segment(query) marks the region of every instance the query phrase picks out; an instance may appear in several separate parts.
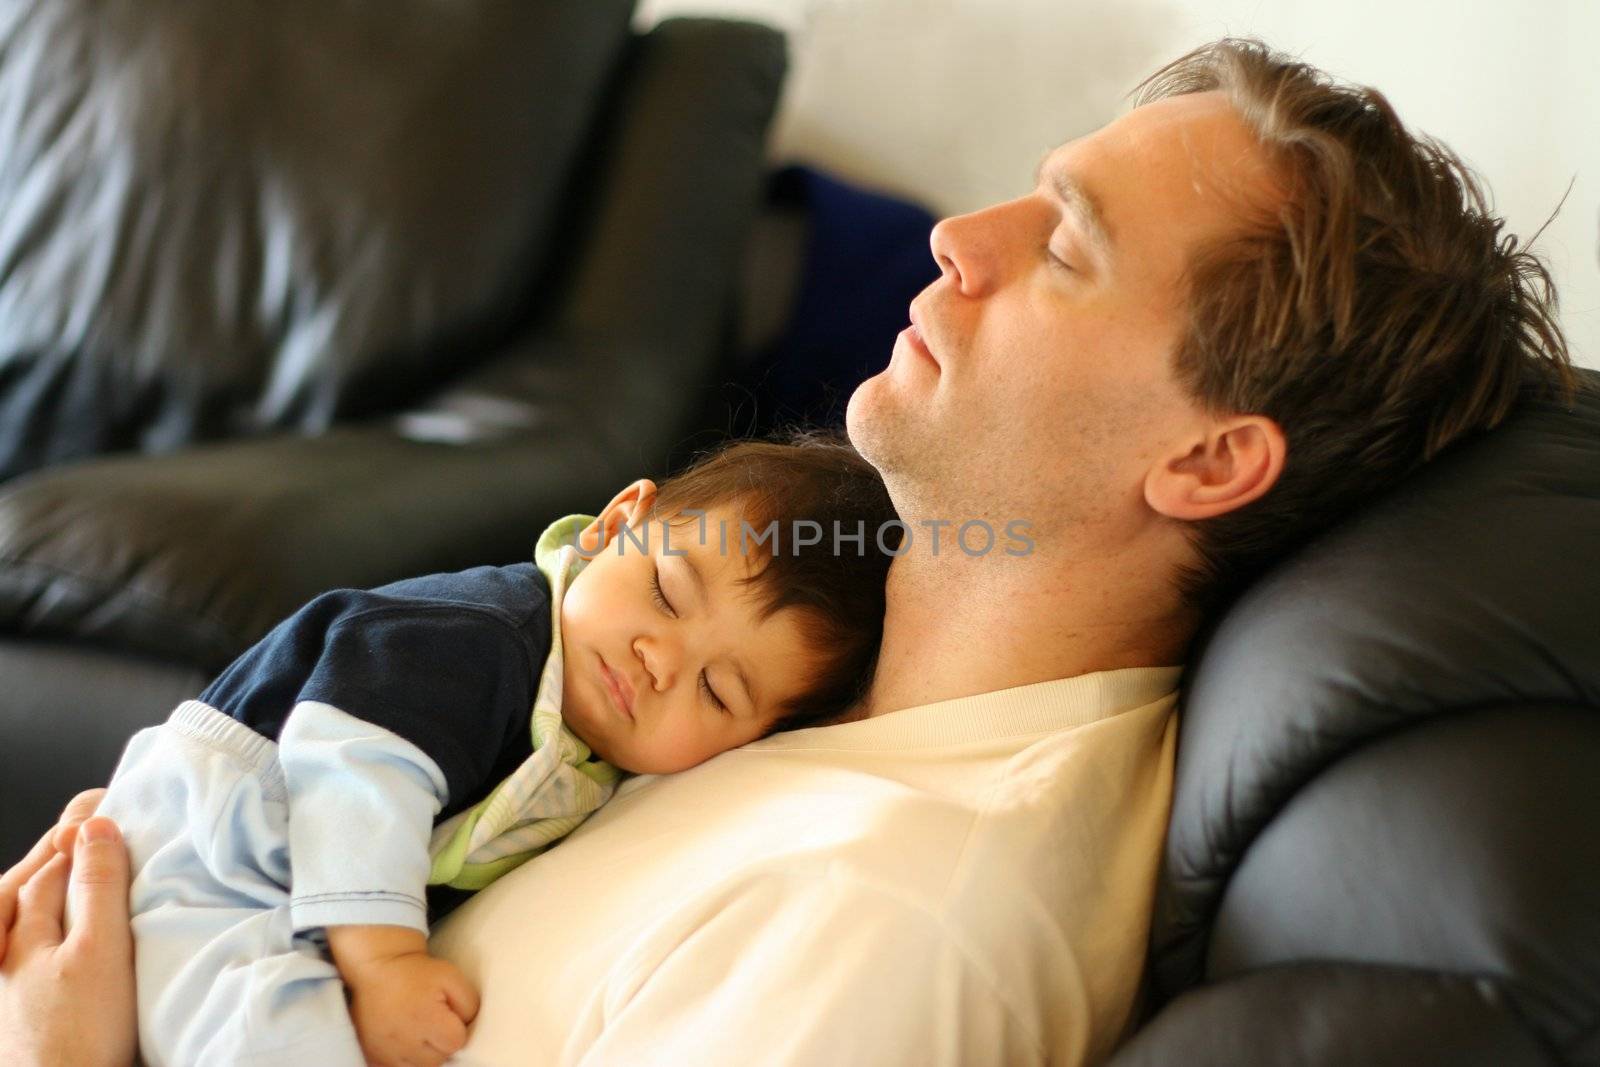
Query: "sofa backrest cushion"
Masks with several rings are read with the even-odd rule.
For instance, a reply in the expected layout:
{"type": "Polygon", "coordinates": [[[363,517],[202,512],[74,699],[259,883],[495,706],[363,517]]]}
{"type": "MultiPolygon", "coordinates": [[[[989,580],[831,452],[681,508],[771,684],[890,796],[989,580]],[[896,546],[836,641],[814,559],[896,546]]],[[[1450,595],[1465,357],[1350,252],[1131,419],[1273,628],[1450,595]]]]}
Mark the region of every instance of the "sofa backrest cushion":
{"type": "Polygon", "coordinates": [[[544,287],[545,308],[483,364],[400,413],[343,424],[321,435],[278,434],[185,448],[165,455],[117,454],[37,470],[0,485],[0,643],[86,642],[195,666],[211,676],[310,598],[331,588],[374,586],[406,577],[531,558],[532,539],[552,516],[595,507],[632,478],[670,474],[673,448],[701,449],[733,420],[730,411],[702,412],[708,401],[740,396],[720,388],[738,265],[759,202],[766,141],[788,67],[784,35],[765,25],[714,18],[671,18],[633,36],[579,168],[581,186],[562,222],[562,283],[544,287]]]}
{"type": "Polygon", "coordinates": [[[1300,959],[1352,960],[1500,978],[1528,999],[1517,1006],[1555,1042],[1586,1041],[1600,1003],[1600,838],[1592,830],[1600,811],[1592,770],[1600,742],[1600,371],[1579,370],[1581,388],[1572,409],[1532,385],[1503,425],[1459,444],[1265,574],[1199,637],[1183,686],[1174,803],[1153,928],[1154,978],[1166,998],[1200,981],[1300,959]]]}
{"type": "Polygon", "coordinates": [[[230,0],[24,0],[0,15],[0,479],[58,460],[118,449],[168,450],[193,440],[273,429],[320,430],[337,418],[386,409],[462,365],[520,313],[542,270],[561,257],[546,241],[559,219],[571,171],[629,36],[632,0],[452,0],[391,0],[385,3],[230,0]]]}

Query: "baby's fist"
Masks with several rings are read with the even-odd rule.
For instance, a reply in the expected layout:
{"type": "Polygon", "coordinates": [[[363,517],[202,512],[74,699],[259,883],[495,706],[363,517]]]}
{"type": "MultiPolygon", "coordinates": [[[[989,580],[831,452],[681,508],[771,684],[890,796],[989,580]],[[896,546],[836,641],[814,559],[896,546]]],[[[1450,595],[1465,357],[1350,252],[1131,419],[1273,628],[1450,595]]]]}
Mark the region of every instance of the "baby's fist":
{"type": "Polygon", "coordinates": [[[350,1011],[364,1056],[371,1067],[439,1067],[466,1043],[467,1028],[477,1013],[480,1000],[476,991],[454,965],[419,951],[368,963],[345,975],[350,994],[350,1011]]]}

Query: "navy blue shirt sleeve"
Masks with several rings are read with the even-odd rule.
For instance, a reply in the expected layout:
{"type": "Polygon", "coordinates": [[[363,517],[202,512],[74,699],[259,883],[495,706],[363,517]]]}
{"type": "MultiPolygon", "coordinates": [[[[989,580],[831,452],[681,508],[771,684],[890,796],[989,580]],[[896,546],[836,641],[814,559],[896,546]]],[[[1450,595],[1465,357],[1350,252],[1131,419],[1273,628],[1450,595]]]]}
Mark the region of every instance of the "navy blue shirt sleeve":
{"type": "Polygon", "coordinates": [[[431,756],[444,775],[450,793],[441,820],[471,804],[526,757],[531,748],[529,724],[532,703],[550,644],[550,592],[543,576],[532,563],[408,579],[372,590],[337,590],[319,596],[282,623],[225,670],[200,696],[201,700],[276,741],[290,710],[301,701],[317,701],[391,730],[431,756]]]}

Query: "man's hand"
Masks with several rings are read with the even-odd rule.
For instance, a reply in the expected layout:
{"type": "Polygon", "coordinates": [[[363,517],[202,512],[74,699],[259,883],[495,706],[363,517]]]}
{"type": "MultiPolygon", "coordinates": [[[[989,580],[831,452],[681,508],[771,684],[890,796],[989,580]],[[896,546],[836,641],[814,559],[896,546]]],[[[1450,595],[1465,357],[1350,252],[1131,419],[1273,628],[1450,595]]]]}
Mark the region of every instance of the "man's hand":
{"type": "Polygon", "coordinates": [[[68,803],[56,825],[37,842],[24,859],[0,876],[0,960],[5,959],[7,939],[16,919],[19,893],[25,883],[47,865],[57,853],[71,853],[75,843],[79,826],[95,812],[106,793],[104,787],[80,793],[68,803]]]}
{"type": "Polygon", "coordinates": [[[350,995],[350,1011],[364,1055],[371,1067],[437,1067],[465,1045],[468,1026],[478,1012],[479,995],[454,965],[427,955],[425,938],[418,932],[395,927],[329,927],[330,947],[350,995]]]}
{"type": "Polygon", "coordinates": [[[136,1046],[133,953],[128,910],[129,871],[127,854],[115,824],[104,818],[89,819],[105,792],[93,789],[71,801],[57,826],[44,836],[23,861],[0,876],[0,1063],[22,1067],[69,1064],[75,1067],[126,1067],[133,1062],[136,1046]],[[72,931],[63,935],[62,922],[69,893],[76,916],[72,931]]]}

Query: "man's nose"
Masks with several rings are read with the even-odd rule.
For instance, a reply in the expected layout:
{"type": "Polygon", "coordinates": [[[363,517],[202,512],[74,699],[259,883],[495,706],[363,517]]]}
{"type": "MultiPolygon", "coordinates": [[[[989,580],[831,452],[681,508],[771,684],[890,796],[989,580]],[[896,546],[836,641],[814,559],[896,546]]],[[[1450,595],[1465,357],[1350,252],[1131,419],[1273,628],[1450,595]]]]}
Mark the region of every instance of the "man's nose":
{"type": "Polygon", "coordinates": [[[959,291],[969,297],[982,295],[994,286],[998,265],[997,226],[987,211],[945,218],[935,225],[930,235],[930,248],[938,266],[946,277],[953,279],[959,291]]]}

